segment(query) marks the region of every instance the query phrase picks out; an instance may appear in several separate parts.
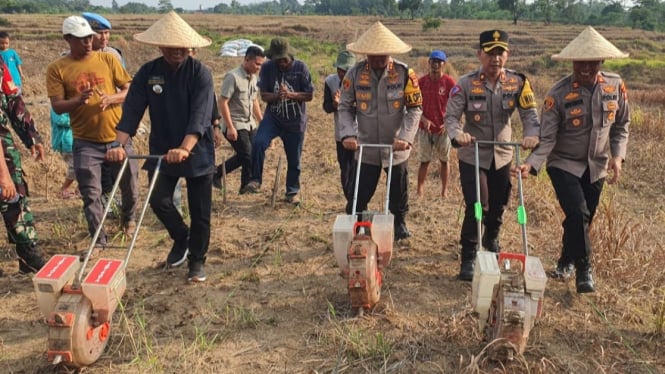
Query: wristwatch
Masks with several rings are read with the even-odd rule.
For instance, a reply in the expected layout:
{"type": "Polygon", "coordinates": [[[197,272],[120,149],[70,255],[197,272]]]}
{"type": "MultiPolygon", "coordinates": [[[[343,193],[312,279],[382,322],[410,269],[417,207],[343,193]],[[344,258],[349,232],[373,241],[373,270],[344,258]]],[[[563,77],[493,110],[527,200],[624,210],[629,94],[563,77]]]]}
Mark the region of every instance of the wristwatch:
{"type": "Polygon", "coordinates": [[[120,147],[124,148],[124,145],[119,142],[120,141],[115,140],[109,144],[109,148],[111,149],[120,147]]]}

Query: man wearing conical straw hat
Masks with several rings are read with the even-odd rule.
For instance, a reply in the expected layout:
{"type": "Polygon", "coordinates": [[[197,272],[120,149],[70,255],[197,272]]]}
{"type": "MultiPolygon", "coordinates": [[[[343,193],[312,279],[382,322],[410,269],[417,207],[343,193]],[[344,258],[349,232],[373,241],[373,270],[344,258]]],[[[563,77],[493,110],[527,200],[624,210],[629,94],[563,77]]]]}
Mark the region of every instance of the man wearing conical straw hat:
{"type": "MultiPolygon", "coordinates": [[[[342,84],[342,91],[338,108],[341,138],[345,149],[356,151],[360,144],[381,144],[392,145],[394,150],[389,209],[394,216],[394,240],[406,239],[411,236],[406,226],[405,219],[408,209],[408,183],[407,162],[418,127],[419,120],[422,113],[422,97],[415,72],[404,63],[392,58],[391,55],[407,53],[411,50],[410,46],[401,40],[380,22],[376,22],[356,41],[347,45],[348,50],[356,54],[367,55],[366,59],[357,63],[347,71],[342,84]],[[357,116],[357,126],[354,125],[357,116]]],[[[358,187],[357,212],[365,211],[375,191],[382,169],[388,165],[388,153],[385,149],[369,148],[363,152],[362,165],[356,165],[361,169],[358,187]]],[[[346,214],[352,213],[353,196],[347,197],[346,214]]],[[[353,184],[346,192],[352,194],[354,190],[353,184]]]]}
{"type": "Polygon", "coordinates": [[[445,126],[453,146],[459,146],[458,151],[460,180],[465,204],[465,212],[460,234],[461,256],[459,280],[472,281],[477,250],[480,244],[490,252],[500,253],[499,234],[503,222],[502,217],[510,196],[511,189],[510,170],[514,147],[504,145],[478,144],[478,159],[479,177],[476,183],[476,162],[475,147],[471,146],[475,141],[502,142],[512,142],[511,115],[517,110],[523,127],[522,148],[531,149],[538,145],[539,122],[534,93],[526,76],[505,67],[509,54],[509,36],[505,31],[494,29],[480,33],[477,55],[481,65],[480,69],[462,76],[451,91],[444,118],[445,126]],[[483,230],[481,239],[476,219],[475,208],[478,198],[475,185],[479,186],[483,230]],[[466,122],[460,121],[463,114],[466,122]]]}
{"type": "Polygon", "coordinates": [[[569,279],[576,269],[576,289],[578,293],[595,292],[591,268],[591,242],[589,236],[589,228],[592,222],[606,178],[610,176],[608,183],[612,184],[618,181],[626,154],[630,120],[630,113],[626,89],[623,81],[619,75],[599,70],[604,60],[628,57],[627,53],[622,52],[591,27],[587,27],[558,54],[552,56],[553,60],[572,61],[572,74],[555,83],[546,96],[542,111],[540,144],[519,168],[524,177],[530,172],[536,174],[546,160],[547,170],[561,207],[566,216],[563,222],[563,239],[561,255],[556,268],[550,275],[555,278],[569,279]]]}
{"type": "MultiPolygon", "coordinates": [[[[151,130],[149,138],[149,150],[151,155],[164,155],[160,173],[150,199],[151,208],[166,228],[174,242],[165,264],[171,267],[179,266],[188,258],[189,271],[187,278],[189,282],[203,282],[206,278],[203,266],[209,246],[212,187],[213,176],[215,171],[213,130],[211,125],[214,96],[213,81],[210,71],[198,60],[189,55],[189,49],[206,47],[211,44],[210,40],[202,36],[174,12],[169,12],[145,31],[134,35],[135,41],[159,47],[162,56],[143,65],[135,75],[123,108],[123,115],[117,127],[117,141],[107,153],[107,158],[113,161],[122,161],[126,155],[123,147],[136,132],[147,107],[151,121],[151,130]],[[187,183],[188,203],[191,222],[189,228],[173,203],[173,193],[180,177],[184,177],[187,183]]],[[[144,167],[152,177],[156,164],[156,160],[147,160],[144,167]]]]}

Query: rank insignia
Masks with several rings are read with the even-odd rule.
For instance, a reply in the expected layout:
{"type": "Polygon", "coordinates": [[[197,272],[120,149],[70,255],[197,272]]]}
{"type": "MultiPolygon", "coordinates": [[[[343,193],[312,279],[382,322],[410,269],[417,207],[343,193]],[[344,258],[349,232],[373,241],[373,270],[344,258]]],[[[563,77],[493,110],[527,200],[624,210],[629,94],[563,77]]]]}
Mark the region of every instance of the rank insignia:
{"type": "Polygon", "coordinates": [[[543,106],[543,111],[547,112],[553,108],[555,104],[555,100],[551,96],[547,96],[545,99],[543,106]]]}
{"type": "Polygon", "coordinates": [[[575,92],[569,92],[564,98],[565,100],[570,101],[577,99],[579,97],[579,93],[575,92]]]}
{"type": "Polygon", "coordinates": [[[572,116],[577,116],[583,113],[581,108],[574,108],[570,110],[569,114],[572,116]]]}

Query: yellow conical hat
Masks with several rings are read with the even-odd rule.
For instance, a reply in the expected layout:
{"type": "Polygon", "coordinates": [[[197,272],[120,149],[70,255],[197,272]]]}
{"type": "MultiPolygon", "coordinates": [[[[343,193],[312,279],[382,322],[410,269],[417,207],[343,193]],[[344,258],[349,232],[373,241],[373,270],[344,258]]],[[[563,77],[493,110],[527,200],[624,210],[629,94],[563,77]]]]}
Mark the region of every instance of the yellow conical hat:
{"type": "Polygon", "coordinates": [[[347,45],[347,50],[358,54],[371,55],[390,55],[408,53],[412,48],[410,45],[406,44],[380,22],[378,21],[374,24],[354,42],[347,45]]]}
{"type": "Polygon", "coordinates": [[[211,44],[211,39],[202,36],[197,32],[185,21],[173,11],[171,11],[157,21],[145,31],[134,35],[134,39],[141,43],[163,47],[178,48],[198,48],[205,47],[211,44]]]}
{"type": "Polygon", "coordinates": [[[621,51],[606,39],[592,27],[588,26],[559,53],[551,56],[552,60],[567,61],[597,61],[601,60],[628,57],[629,54],[621,51]]]}

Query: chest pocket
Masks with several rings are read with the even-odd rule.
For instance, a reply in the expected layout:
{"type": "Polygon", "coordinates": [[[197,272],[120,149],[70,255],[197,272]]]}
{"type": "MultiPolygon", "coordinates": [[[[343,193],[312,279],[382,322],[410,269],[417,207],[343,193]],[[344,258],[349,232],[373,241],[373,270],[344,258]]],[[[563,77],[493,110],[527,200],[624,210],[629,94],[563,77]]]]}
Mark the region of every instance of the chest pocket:
{"type": "Polygon", "coordinates": [[[467,104],[466,117],[466,121],[470,123],[477,124],[481,124],[485,123],[487,117],[488,105],[487,101],[485,96],[477,96],[475,97],[469,97],[467,104]]]}
{"type": "Polygon", "coordinates": [[[602,101],[603,113],[603,127],[609,126],[615,123],[616,112],[618,107],[617,101],[602,101]]]}
{"type": "Polygon", "coordinates": [[[565,109],[565,123],[567,127],[577,128],[581,128],[586,126],[587,112],[584,105],[579,105],[565,109]]]}
{"type": "Polygon", "coordinates": [[[507,91],[509,92],[504,92],[502,96],[502,108],[503,110],[508,112],[508,115],[516,108],[518,96],[516,91],[507,91]]]}
{"type": "Polygon", "coordinates": [[[386,94],[387,106],[389,114],[394,114],[398,112],[402,112],[404,107],[404,87],[398,84],[394,84],[392,85],[388,85],[386,94]]]}

